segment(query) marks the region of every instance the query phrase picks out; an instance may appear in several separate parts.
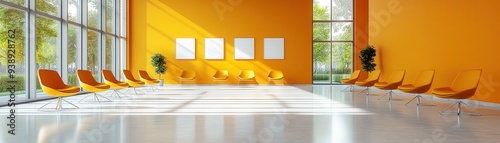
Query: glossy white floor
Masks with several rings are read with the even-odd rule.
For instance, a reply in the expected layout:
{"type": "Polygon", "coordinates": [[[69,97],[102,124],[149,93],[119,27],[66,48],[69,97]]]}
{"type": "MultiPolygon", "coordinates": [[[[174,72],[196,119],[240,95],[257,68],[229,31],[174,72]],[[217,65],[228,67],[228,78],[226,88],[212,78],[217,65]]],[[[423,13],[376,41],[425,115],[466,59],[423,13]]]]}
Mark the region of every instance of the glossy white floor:
{"type": "MultiPolygon", "coordinates": [[[[5,107],[0,108],[1,124],[0,142],[54,142],[59,143],[82,142],[101,143],[172,142],[184,143],[199,142],[216,143],[227,142],[236,143],[269,142],[324,143],[337,142],[341,143],[360,142],[432,143],[457,142],[498,142],[500,138],[500,110],[472,107],[474,111],[480,112],[484,116],[464,116],[448,115],[442,116],[437,113],[451,103],[441,101],[423,100],[422,102],[438,104],[434,106],[423,106],[418,108],[414,105],[404,106],[405,101],[378,101],[379,96],[355,95],[351,92],[341,92],[343,85],[296,85],[292,86],[165,86],[155,91],[146,91],[146,95],[132,95],[120,98],[112,97],[113,102],[100,102],[86,101],[78,103],[85,95],[66,98],[81,108],[79,109],[67,109],[60,111],[54,111],[55,103],[49,104],[44,110],[36,110],[48,101],[17,105],[15,136],[7,133],[10,128],[6,119],[9,108],[5,107]]],[[[407,95],[395,95],[394,98],[409,100],[413,96],[407,95]]],[[[383,95],[384,91],[373,91],[374,94],[383,95]]],[[[62,107],[71,108],[69,104],[64,103],[62,107]]]]}

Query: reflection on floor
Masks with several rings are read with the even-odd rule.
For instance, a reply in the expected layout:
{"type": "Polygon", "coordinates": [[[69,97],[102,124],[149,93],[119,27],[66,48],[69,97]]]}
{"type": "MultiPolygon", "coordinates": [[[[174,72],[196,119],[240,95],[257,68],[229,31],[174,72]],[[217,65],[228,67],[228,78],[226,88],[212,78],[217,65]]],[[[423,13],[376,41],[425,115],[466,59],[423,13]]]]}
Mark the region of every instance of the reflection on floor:
{"type": "MultiPolygon", "coordinates": [[[[437,112],[451,103],[441,101],[423,100],[422,102],[431,102],[438,105],[426,107],[404,106],[405,101],[383,101],[377,100],[380,96],[366,96],[362,94],[341,91],[346,85],[296,85],[292,86],[166,86],[154,91],[146,91],[144,95],[128,95],[121,98],[105,96],[114,101],[97,103],[91,97],[79,103],[86,95],[66,98],[70,102],[74,103],[81,109],[70,109],[71,105],[63,102],[63,111],[54,111],[55,103],[51,103],[42,110],[37,109],[48,101],[18,105],[16,111],[16,136],[7,133],[10,128],[5,117],[9,116],[9,108],[5,107],[0,108],[0,117],[5,118],[1,122],[0,142],[87,142],[92,143],[127,142],[177,142],[181,143],[200,142],[214,143],[227,142],[249,143],[254,142],[292,142],[303,143],[314,142],[321,143],[340,142],[344,143],[357,142],[410,142],[414,143],[473,142],[497,142],[500,138],[499,126],[500,114],[499,110],[480,108],[474,105],[471,109],[484,115],[477,117],[473,116],[439,115],[437,112]]],[[[395,95],[394,98],[409,100],[413,96],[395,95]]],[[[374,90],[373,94],[382,95],[386,92],[374,90]]]]}

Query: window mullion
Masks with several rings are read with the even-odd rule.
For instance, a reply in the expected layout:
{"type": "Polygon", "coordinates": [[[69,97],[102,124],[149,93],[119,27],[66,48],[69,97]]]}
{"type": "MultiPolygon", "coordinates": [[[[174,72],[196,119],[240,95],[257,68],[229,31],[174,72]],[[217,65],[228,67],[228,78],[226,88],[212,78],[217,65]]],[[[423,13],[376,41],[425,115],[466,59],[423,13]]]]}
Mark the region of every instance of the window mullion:
{"type": "Polygon", "coordinates": [[[68,83],[68,37],[68,9],[67,5],[68,5],[67,1],[61,1],[61,19],[61,27],[60,25],[61,37],[60,35],[61,42],[60,51],[61,51],[59,56],[61,60],[59,63],[61,64],[61,76],[64,82],[67,83],[68,83]]]}
{"type": "Polygon", "coordinates": [[[81,58],[80,65],[81,63],[81,69],[85,69],[89,70],[87,67],[88,55],[87,57],[88,45],[88,1],[86,0],[82,0],[81,3],[81,24],[83,25],[81,31],[81,53],[79,54],[81,58]]]}
{"type": "Polygon", "coordinates": [[[36,63],[36,18],[35,11],[36,6],[35,1],[28,1],[28,6],[30,10],[28,12],[28,22],[27,22],[29,27],[28,34],[29,38],[28,42],[30,50],[27,50],[28,55],[28,64],[29,62],[28,71],[29,72],[28,81],[29,85],[27,87],[28,99],[35,99],[37,98],[36,91],[36,84],[38,77],[37,78],[37,73],[38,67],[36,63]]]}

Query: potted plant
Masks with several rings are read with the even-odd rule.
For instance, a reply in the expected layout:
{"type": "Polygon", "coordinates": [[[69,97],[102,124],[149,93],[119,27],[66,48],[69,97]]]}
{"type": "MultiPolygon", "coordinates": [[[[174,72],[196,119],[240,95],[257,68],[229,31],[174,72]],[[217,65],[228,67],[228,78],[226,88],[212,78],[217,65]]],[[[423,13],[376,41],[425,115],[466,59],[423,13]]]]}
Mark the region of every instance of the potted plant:
{"type": "Polygon", "coordinates": [[[151,63],[155,68],[155,73],[159,75],[159,78],[158,78],[160,82],[159,85],[162,86],[163,86],[164,81],[161,77],[162,74],[166,74],[165,73],[167,69],[165,58],[166,57],[159,53],[157,53],[152,56],[151,57],[151,63]]]}
{"type": "Polygon", "coordinates": [[[376,55],[376,51],[373,45],[367,45],[365,49],[361,50],[360,53],[359,57],[361,62],[362,68],[365,72],[366,71],[370,73],[370,72],[375,70],[376,64],[374,62],[374,58],[376,55]]]}

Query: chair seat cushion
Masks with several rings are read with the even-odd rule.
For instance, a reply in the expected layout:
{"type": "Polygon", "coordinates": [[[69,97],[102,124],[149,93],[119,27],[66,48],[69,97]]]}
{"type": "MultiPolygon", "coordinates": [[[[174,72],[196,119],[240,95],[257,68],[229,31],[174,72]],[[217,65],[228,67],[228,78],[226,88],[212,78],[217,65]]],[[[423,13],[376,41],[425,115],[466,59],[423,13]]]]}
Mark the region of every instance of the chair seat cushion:
{"type": "Polygon", "coordinates": [[[398,86],[398,90],[408,93],[424,93],[428,91],[430,87],[430,85],[422,85],[416,86],[412,84],[406,84],[404,85],[398,86]]]}
{"type": "Polygon", "coordinates": [[[376,82],[376,80],[371,80],[373,81],[358,81],[354,83],[359,86],[368,87],[373,86],[376,82]]]}
{"type": "Polygon", "coordinates": [[[431,92],[435,95],[440,98],[444,98],[459,99],[466,99],[471,97],[475,94],[476,88],[469,89],[458,91],[453,89],[449,87],[444,87],[442,88],[436,88],[431,92]]]}
{"type": "Polygon", "coordinates": [[[196,77],[180,77],[180,79],[185,80],[192,80],[196,77]]]}
{"type": "Polygon", "coordinates": [[[60,89],[58,89],[58,91],[68,93],[73,93],[81,91],[80,90],[80,88],[75,86],[67,86],[67,87],[60,89]]]}
{"type": "Polygon", "coordinates": [[[241,77],[238,79],[243,80],[253,80],[255,78],[241,78],[241,77]]]}
{"type": "Polygon", "coordinates": [[[128,86],[128,83],[123,82],[119,82],[114,84],[117,84],[115,85],[122,86],[128,86]]]}
{"type": "Polygon", "coordinates": [[[269,77],[270,80],[279,80],[283,79],[283,77],[275,78],[273,78],[269,77]]]}
{"type": "Polygon", "coordinates": [[[354,83],[358,80],[356,79],[354,79],[346,78],[347,79],[343,79],[340,81],[344,84],[356,84],[354,83]]]}
{"type": "Polygon", "coordinates": [[[104,89],[108,89],[111,87],[109,85],[105,84],[100,84],[93,86],[96,88],[104,89]]]}
{"type": "Polygon", "coordinates": [[[416,88],[417,88],[417,87],[411,84],[404,84],[406,85],[402,85],[397,88],[400,90],[407,91],[412,90],[416,88]]]}
{"type": "Polygon", "coordinates": [[[375,83],[374,86],[378,88],[382,88],[389,85],[389,83],[387,82],[377,82],[379,83],[375,83]]]}
{"type": "Polygon", "coordinates": [[[213,77],[214,80],[224,80],[228,79],[228,77],[213,77]]]}

